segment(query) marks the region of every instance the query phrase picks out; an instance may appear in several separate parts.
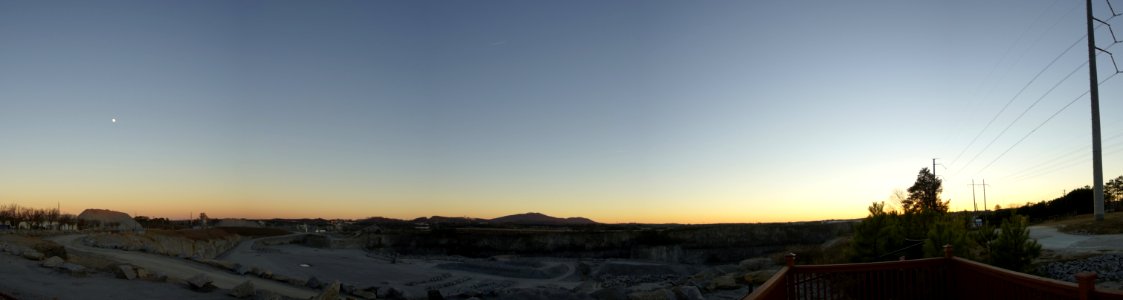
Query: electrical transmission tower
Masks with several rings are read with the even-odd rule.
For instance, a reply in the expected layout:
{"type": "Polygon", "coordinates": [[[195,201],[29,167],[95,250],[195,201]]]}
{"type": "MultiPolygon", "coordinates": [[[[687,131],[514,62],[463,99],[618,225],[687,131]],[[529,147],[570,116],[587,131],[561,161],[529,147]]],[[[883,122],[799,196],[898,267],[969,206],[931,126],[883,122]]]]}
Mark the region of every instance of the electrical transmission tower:
{"type": "Polygon", "coordinates": [[[1096,60],[1095,56],[1097,50],[1110,54],[1110,52],[1098,48],[1095,43],[1095,37],[1093,21],[1097,21],[1106,24],[1106,22],[1094,18],[1092,4],[1092,0],[1086,0],[1086,7],[1087,21],[1086,19],[1089,65],[1090,93],[1091,112],[1092,118],[1093,175],[1094,187],[1093,191],[1094,199],[1094,216],[1096,221],[1103,221],[1104,217],[1104,204],[1102,158],[1099,104],[1099,96],[1097,76],[1096,60]]]}

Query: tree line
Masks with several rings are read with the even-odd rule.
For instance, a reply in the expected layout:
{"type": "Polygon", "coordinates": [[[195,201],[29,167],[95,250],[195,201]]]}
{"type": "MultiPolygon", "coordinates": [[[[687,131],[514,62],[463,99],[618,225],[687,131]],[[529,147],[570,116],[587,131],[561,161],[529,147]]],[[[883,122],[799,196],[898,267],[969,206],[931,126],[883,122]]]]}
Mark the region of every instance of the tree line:
{"type": "Polygon", "coordinates": [[[52,229],[52,221],[56,227],[59,224],[77,224],[78,220],[76,216],[72,214],[63,214],[56,208],[50,208],[46,209],[21,206],[13,203],[14,204],[0,205],[0,224],[16,227],[21,223],[25,222],[33,229],[52,229]]]}
{"type": "Polygon", "coordinates": [[[869,215],[856,225],[847,255],[851,262],[891,261],[901,258],[939,257],[943,255],[943,245],[952,245],[956,256],[962,257],[1017,271],[1027,272],[1032,260],[1040,255],[1040,245],[1028,237],[1027,218],[1013,213],[995,222],[977,225],[972,215],[967,213],[949,213],[948,201],[941,199],[942,181],[926,167],[919,171],[914,185],[909,188],[907,195],[898,194],[901,211],[886,207],[885,202],[874,202],[868,207],[869,215]],[[989,224],[1001,224],[997,229],[989,224]]]}

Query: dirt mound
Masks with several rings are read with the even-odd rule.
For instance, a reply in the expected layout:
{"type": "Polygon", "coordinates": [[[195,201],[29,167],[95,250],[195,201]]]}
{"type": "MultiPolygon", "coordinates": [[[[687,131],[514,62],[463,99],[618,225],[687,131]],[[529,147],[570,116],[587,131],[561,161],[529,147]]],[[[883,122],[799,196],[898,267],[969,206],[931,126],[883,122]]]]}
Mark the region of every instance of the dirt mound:
{"type": "Polygon", "coordinates": [[[143,227],[126,213],[103,209],[87,209],[78,215],[78,219],[86,222],[86,227],[125,231],[142,231],[143,227]]]}

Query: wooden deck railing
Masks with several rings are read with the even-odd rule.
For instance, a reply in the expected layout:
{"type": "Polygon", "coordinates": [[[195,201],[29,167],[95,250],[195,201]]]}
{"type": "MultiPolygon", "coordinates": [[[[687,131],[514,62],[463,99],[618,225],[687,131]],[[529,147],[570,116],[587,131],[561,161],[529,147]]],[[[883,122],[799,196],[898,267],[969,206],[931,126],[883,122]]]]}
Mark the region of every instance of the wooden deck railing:
{"type": "Polygon", "coordinates": [[[987,299],[1078,299],[1123,300],[1123,292],[1118,291],[1096,290],[1094,285],[1096,273],[1087,272],[1076,275],[1080,284],[1075,284],[1002,269],[953,256],[951,246],[945,246],[945,257],[885,262],[826,265],[794,265],[795,254],[789,254],[786,265],[771,278],[743,299],[987,299]]]}

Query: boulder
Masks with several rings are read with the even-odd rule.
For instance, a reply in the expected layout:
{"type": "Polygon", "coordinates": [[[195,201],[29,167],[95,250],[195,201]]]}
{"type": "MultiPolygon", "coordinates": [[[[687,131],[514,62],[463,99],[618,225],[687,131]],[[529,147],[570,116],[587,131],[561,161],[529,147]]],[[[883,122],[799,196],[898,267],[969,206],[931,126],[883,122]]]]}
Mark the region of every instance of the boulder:
{"type": "Polygon", "coordinates": [[[734,276],[728,274],[721,276],[717,277],[712,280],[707,287],[708,290],[720,290],[735,289],[739,287],[734,276]]]}
{"type": "Polygon", "coordinates": [[[376,293],[371,291],[363,290],[359,290],[352,293],[352,295],[354,295],[360,298],[365,299],[376,299],[378,298],[376,293]]]}
{"type": "Polygon", "coordinates": [[[318,289],[322,287],[323,283],[315,277],[313,276],[309,278],[305,284],[305,286],[314,289],[318,289]]]}
{"type": "Polygon", "coordinates": [[[282,300],[283,298],[282,296],[273,292],[269,290],[259,289],[255,291],[253,299],[258,300],[282,300]]]}
{"type": "Polygon", "coordinates": [[[43,260],[46,256],[42,253],[33,249],[24,249],[22,252],[21,256],[27,259],[32,260],[37,260],[35,261],[43,260]]]}
{"type": "Polygon", "coordinates": [[[59,266],[59,268],[66,273],[75,276],[83,276],[87,274],[87,270],[84,266],[72,263],[66,262],[59,266]]]}
{"type": "Polygon", "coordinates": [[[431,289],[427,291],[427,299],[430,300],[444,300],[444,298],[439,290],[435,289],[431,289]]]}
{"type": "Polygon", "coordinates": [[[228,294],[236,298],[247,298],[255,295],[255,288],[251,280],[247,280],[242,283],[232,288],[228,294]]]}
{"type": "Polygon", "coordinates": [[[137,279],[138,275],[135,269],[131,265],[123,264],[117,266],[114,270],[118,278],[127,279],[125,280],[130,280],[137,279]]]}
{"type": "Polygon", "coordinates": [[[700,291],[696,286],[681,286],[674,289],[675,294],[679,299],[684,300],[705,300],[700,291]]]}
{"type": "Polygon", "coordinates": [[[751,258],[743,260],[737,265],[741,268],[746,271],[754,271],[763,269],[768,268],[774,265],[774,262],[769,258],[760,257],[756,258],[751,258]]]}
{"type": "Polygon", "coordinates": [[[594,299],[601,300],[628,300],[627,291],[622,287],[617,286],[617,287],[604,288],[596,291],[590,294],[594,299]]]}
{"type": "Polygon", "coordinates": [[[53,256],[41,262],[41,266],[49,268],[57,268],[61,266],[65,261],[61,258],[57,256],[53,256]]]}
{"type": "Polygon", "coordinates": [[[276,281],[281,282],[285,282],[287,283],[290,279],[290,278],[282,274],[272,274],[269,278],[276,281]]]}
{"type": "Polygon", "coordinates": [[[648,291],[642,292],[635,292],[628,294],[628,300],[676,300],[675,294],[667,289],[659,289],[657,290],[648,291]]]}
{"type": "Polygon", "coordinates": [[[187,280],[188,285],[194,290],[201,291],[208,291],[214,288],[213,279],[209,276],[203,273],[200,273],[187,280]]]}
{"type": "Polygon", "coordinates": [[[143,268],[138,267],[134,267],[134,269],[136,273],[136,277],[142,279],[152,279],[152,274],[145,269],[143,268]]]}
{"type": "Polygon", "coordinates": [[[399,289],[395,287],[387,287],[389,288],[379,289],[378,293],[379,299],[411,299],[415,298],[413,294],[406,290],[399,289]]]}
{"type": "Polygon", "coordinates": [[[239,263],[235,263],[233,270],[236,274],[240,275],[244,275],[251,272],[251,268],[239,263]]]}
{"type": "Polygon", "coordinates": [[[329,285],[318,295],[313,298],[313,300],[336,300],[340,299],[340,281],[335,281],[329,285]]]}
{"type": "Polygon", "coordinates": [[[745,281],[751,284],[759,285],[770,279],[778,270],[772,269],[774,270],[760,270],[747,273],[743,277],[745,281]]]}

